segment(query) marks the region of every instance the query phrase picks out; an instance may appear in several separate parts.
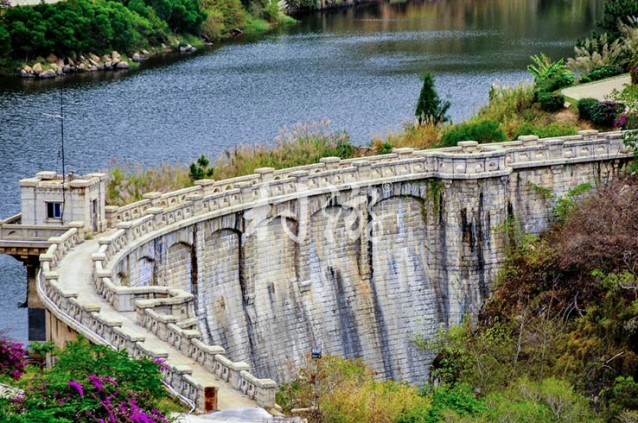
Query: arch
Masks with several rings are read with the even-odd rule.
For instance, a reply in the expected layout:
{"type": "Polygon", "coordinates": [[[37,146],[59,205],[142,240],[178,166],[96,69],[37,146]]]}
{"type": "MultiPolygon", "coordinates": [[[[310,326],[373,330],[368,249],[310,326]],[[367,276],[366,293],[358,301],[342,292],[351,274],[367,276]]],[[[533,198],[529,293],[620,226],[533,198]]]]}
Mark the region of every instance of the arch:
{"type": "Polygon", "coordinates": [[[166,286],[183,289],[191,293],[193,281],[193,274],[192,276],[193,266],[192,259],[193,253],[193,249],[192,245],[180,241],[171,245],[168,249],[167,253],[166,270],[162,284],[166,286]]]}
{"type": "Polygon", "coordinates": [[[151,257],[147,256],[142,256],[137,262],[138,276],[137,280],[131,282],[131,286],[151,286],[156,285],[156,280],[155,273],[156,275],[155,259],[151,257]]]}

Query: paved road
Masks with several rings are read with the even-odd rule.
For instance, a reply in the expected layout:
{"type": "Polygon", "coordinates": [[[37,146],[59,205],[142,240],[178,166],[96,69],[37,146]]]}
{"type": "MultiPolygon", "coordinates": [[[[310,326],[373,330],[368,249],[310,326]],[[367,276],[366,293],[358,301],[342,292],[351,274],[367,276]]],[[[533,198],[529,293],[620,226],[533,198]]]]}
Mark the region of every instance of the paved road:
{"type": "Polygon", "coordinates": [[[607,96],[615,89],[621,91],[624,85],[630,83],[630,78],[628,74],[591,83],[578,85],[573,87],[566,88],[561,91],[564,96],[578,100],[585,98],[594,98],[600,101],[607,100],[607,96]]]}

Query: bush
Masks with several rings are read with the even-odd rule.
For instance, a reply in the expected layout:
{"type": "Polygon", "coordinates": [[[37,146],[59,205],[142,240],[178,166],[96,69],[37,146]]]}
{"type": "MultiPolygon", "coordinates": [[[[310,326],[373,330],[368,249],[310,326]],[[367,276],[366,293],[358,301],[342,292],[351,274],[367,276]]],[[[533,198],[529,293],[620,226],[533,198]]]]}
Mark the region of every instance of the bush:
{"type": "Polygon", "coordinates": [[[116,351],[108,347],[91,345],[86,339],[81,338],[77,341],[68,343],[64,351],[59,354],[59,359],[55,366],[39,372],[28,380],[21,381],[24,394],[11,401],[4,402],[0,401],[0,420],[21,423],[33,422],[80,423],[106,422],[121,423],[145,422],[150,423],[169,423],[168,419],[157,410],[160,399],[167,397],[167,392],[162,385],[160,369],[161,364],[145,358],[137,360],[129,359],[125,351],[116,351]]]}
{"type": "Polygon", "coordinates": [[[578,129],[573,126],[567,124],[551,123],[547,125],[536,126],[528,122],[526,122],[518,128],[514,137],[515,139],[523,135],[536,135],[542,138],[549,138],[570,135],[576,135],[578,129]]]}
{"type": "Polygon", "coordinates": [[[567,87],[573,84],[574,80],[573,74],[560,74],[556,76],[551,78],[540,80],[535,83],[535,92],[537,96],[540,93],[546,92],[551,93],[562,88],[567,87]]]}
{"type": "Polygon", "coordinates": [[[561,94],[556,94],[548,92],[540,92],[537,96],[538,101],[544,111],[552,113],[560,110],[564,108],[565,101],[565,97],[561,94]]]}
{"type": "Polygon", "coordinates": [[[614,122],[614,127],[618,128],[622,130],[634,130],[638,129],[638,113],[622,113],[614,122]]]}
{"type": "Polygon", "coordinates": [[[580,83],[585,83],[599,80],[619,75],[623,73],[623,70],[618,66],[606,65],[598,66],[591,70],[588,74],[584,75],[580,78],[580,83]]]}
{"type": "Polygon", "coordinates": [[[457,125],[453,125],[445,129],[442,135],[440,146],[454,146],[460,141],[472,140],[481,143],[500,142],[506,139],[504,132],[500,128],[498,122],[486,120],[475,122],[465,122],[457,125]]]}
{"type": "Polygon", "coordinates": [[[624,104],[612,101],[605,101],[598,104],[592,111],[591,122],[597,125],[607,127],[612,127],[615,121],[624,110],[624,104]]]}
{"type": "Polygon", "coordinates": [[[637,85],[638,83],[638,67],[635,67],[630,70],[630,74],[631,82],[633,85],[637,85]]]}
{"type": "Polygon", "coordinates": [[[27,352],[21,344],[13,342],[3,337],[0,337],[0,377],[5,376],[15,380],[19,379],[22,375],[26,366],[26,358],[27,352]]]}
{"type": "Polygon", "coordinates": [[[589,121],[592,119],[592,115],[595,109],[600,103],[597,99],[591,98],[584,98],[578,101],[578,111],[580,119],[589,121]]]}

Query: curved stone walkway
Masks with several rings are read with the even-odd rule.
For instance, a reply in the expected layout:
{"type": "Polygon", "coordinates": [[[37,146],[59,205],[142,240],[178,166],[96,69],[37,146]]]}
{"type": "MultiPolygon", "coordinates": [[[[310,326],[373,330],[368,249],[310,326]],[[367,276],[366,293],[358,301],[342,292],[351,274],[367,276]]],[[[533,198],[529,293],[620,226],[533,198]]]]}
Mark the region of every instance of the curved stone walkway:
{"type": "MultiPolygon", "coordinates": [[[[234,389],[226,382],[218,379],[215,375],[210,373],[195,361],[185,356],[179,351],[161,340],[156,336],[137,324],[135,312],[118,312],[95,291],[92,280],[92,255],[98,251],[99,246],[96,238],[75,246],[60,262],[57,269],[59,276],[58,282],[61,288],[70,292],[76,292],[81,303],[88,303],[98,304],[101,308],[99,314],[113,320],[122,321],[122,326],[129,332],[145,337],[145,344],[155,349],[161,349],[169,353],[168,358],[173,365],[184,365],[192,368],[192,374],[198,381],[218,387],[218,408],[222,410],[235,409],[260,409],[256,402],[234,389]]],[[[106,236],[108,232],[100,235],[106,236]]]]}
{"type": "Polygon", "coordinates": [[[585,98],[594,98],[600,101],[608,100],[609,94],[615,89],[621,92],[625,84],[630,84],[630,78],[628,74],[624,74],[624,75],[593,82],[570,87],[564,89],[560,92],[565,96],[578,100],[585,98]]]}

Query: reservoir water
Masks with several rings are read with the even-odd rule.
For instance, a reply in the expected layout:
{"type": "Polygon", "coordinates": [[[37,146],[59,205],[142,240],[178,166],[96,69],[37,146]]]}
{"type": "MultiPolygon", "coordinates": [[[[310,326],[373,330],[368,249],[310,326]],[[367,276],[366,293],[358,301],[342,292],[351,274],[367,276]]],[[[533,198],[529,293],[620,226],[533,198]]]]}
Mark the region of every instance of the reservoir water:
{"type": "MultiPolygon", "coordinates": [[[[530,55],[546,52],[552,59],[572,55],[574,39],[588,35],[601,15],[602,0],[436,0],[369,5],[302,16],[298,25],[264,35],[233,40],[187,57],[166,56],[147,61],[137,70],[124,73],[91,75],[47,81],[24,81],[17,78],[0,78],[0,219],[19,212],[18,180],[41,170],[61,170],[59,121],[45,114],[59,114],[60,90],[64,92],[66,169],[81,173],[107,169],[111,160],[149,165],[179,161],[188,163],[201,153],[213,157],[238,143],[270,143],[282,127],[311,119],[329,119],[333,130],[347,130],[355,143],[366,144],[372,137],[399,130],[404,123],[411,121],[420,86],[419,73],[433,71],[439,95],[453,103],[450,112],[454,121],[466,120],[485,103],[492,83],[514,85],[531,78],[526,69],[530,55]]],[[[26,274],[19,261],[0,255],[0,330],[19,340],[26,340],[26,310],[17,306],[26,296],[26,274]]]]}

